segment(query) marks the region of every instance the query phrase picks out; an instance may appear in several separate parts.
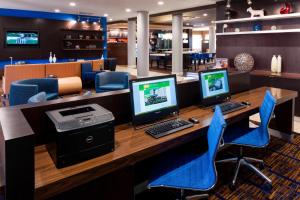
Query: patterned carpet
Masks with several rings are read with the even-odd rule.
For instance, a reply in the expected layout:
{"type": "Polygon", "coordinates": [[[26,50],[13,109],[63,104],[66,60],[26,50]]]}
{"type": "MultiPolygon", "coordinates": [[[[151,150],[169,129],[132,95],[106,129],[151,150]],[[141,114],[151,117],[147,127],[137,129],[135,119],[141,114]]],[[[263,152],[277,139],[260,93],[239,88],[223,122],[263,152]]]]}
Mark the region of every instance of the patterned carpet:
{"type": "MultiPolygon", "coordinates": [[[[297,135],[294,141],[290,143],[284,141],[273,137],[267,149],[256,149],[246,148],[244,152],[245,155],[263,159],[265,162],[265,168],[261,171],[273,181],[273,187],[271,188],[259,177],[251,171],[244,167],[242,167],[238,177],[236,190],[231,191],[228,186],[232,179],[235,165],[230,163],[226,164],[218,164],[217,168],[218,172],[218,182],[215,188],[210,193],[209,199],[214,200],[236,199],[245,200],[251,199],[260,200],[272,199],[281,200],[293,200],[300,199],[300,135],[297,135]]],[[[154,189],[153,190],[147,191],[137,196],[136,200],[161,200],[174,200],[178,194],[177,190],[154,189]]],[[[229,157],[231,157],[239,152],[237,147],[231,147],[218,154],[218,159],[229,157]]],[[[192,195],[196,193],[188,193],[192,195]]]]}

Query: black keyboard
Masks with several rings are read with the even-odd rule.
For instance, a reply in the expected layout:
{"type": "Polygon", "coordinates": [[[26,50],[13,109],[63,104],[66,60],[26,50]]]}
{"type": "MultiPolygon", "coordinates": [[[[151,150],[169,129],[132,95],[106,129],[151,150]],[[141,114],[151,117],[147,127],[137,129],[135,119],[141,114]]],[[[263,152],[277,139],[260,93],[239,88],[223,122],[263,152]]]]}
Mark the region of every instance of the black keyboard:
{"type": "Polygon", "coordinates": [[[222,112],[224,115],[235,111],[240,110],[247,107],[248,106],[240,102],[226,102],[218,105],[220,106],[222,112]]]}
{"type": "Polygon", "coordinates": [[[155,138],[159,138],[187,128],[189,128],[193,126],[193,123],[190,122],[185,120],[179,119],[174,119],[176,120],[172,120],[164,122],[154,125],[151,127],[145,130],[146,133],[154,137],[155,138]]]}

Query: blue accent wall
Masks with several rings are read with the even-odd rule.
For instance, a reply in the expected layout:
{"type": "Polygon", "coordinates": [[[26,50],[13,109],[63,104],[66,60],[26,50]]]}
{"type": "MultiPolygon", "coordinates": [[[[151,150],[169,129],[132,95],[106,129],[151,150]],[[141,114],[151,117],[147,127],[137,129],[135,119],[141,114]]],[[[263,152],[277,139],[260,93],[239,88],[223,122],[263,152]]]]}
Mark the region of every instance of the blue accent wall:
{"type": "Polygon", "coordinates": [[[103,55],[104,59],[108,58],[107,57],[107,21],[106,17],[96,16],[91,16],[81,15],[62,13],[57,13],[37,11],[24,10],[10,9],[0,8],[0,41],[0,52],[2,52],[0,56],[0,70],[5,65],[10,63],[9,56],[14,58],[14,63],[18,61],[24,61],[27,63],[43,63],[48,62],[48,57],[50,51],[57,53],[58,62],[64,62],[74,58],[81,59],[83,58],[87,60],[95,57],[100,58],[101,56],[99,52],[97,55],[86,56],[82,57],[80,56],[81,52],[78,56],[70,56],[65,52],[61,51],[62,39],[61,30],[65,24],[69,24],[70,21],[85,20],[85,22],[88,18],[90,23],[94,22],[98,22],[100,19],[100,24],[103,30],[103,43],[102,41],[103,55]],[[22,30],[36,30],[41,29],[40,34],[43,40],[39,48],[5,48],[4,41],[5,30],[9,29],[22,30]],[[46,44],[45,40],[49,40],[58,45],[42,46],[46,44]],[[52,27],[57,30],[47,30],[45,33],[44,26],[52,27]],[[60,27],[56,26],[57,23],[60,27]],[[36,21],[40,19],[40,21],[36,21]],[[36,56],[29,56],[34,55],[36,56]]]}

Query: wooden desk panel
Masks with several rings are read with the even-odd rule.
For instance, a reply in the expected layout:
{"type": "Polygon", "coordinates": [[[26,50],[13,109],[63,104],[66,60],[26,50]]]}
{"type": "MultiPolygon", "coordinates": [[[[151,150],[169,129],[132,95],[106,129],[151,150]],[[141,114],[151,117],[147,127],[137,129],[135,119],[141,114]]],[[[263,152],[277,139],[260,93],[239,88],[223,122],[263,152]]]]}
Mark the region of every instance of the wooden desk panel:
{"type": "MultiPolygon", "coordinates": [[[[192,106],[181,110],[180,117],[184,119],[191,117],[195,117],[199,119],[200,123],[191,128],[173,134],[159,139],[155,139],[144,133],[144,130],[134,130],[129,124],[121,125],[116,127],[116,150],[110,153],[82,163],[61,169],[57,169],[54,164],[44,146],[35,147],[35,186],[36,192],[35,194],[37,199],[44,199],[68,190],[80,185],[127,166],[130,166],[142,160],[163,152],[197,138],[202,134],[206,134],[206,130],[210,123],[213,112],[210,108],[200,108],[197,106],[192,106]]],[[[268,88],[264,87],[234,95],[231,99],[238,101],[247,101],[251,103],[251,106],[239,111],[224,116],[228,124],[247,117],[252,114],[256,113],[264,97],[265,91],[269,89],[277,100],[278,105],[292,100],[297,97],[297,92],[273,88],[268,88]]]]}

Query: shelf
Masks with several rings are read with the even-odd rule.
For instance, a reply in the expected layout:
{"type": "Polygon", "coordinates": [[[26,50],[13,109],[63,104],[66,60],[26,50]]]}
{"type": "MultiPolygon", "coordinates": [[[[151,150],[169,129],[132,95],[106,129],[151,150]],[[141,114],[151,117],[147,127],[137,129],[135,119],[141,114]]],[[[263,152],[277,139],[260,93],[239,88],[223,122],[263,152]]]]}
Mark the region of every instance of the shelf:
{"type": "Polygon", "coordinates": [[[100,48],[96,48],[94,49],[62,49],[65,51],[101,51],[105,49],[100,48]]]}
{"type": "Polygon", "coordinates": [[[270,20],[285,19],[300,18],[300,13],[292,13],[290,14],[285,14],[271,15],[262,17],[258,17],[250,18],[252,17],[246,18],[235,19],[227,20],[220,20],[215,22],[216,24],[233,23],[249,22],[256,21],[265,21],[270,20]]]}
{"type": "Polygon", "coordinates": [[[103,32],[105,31],[99,30],[91,30],[77,29],[60,29],[63,31],[71,31],[84,32],[103,32]]]}
{"type": "Polygon", "coordinates": [[[260,76],[271,77],[276,77],[290,79],[298,79],[299,81],[300,77],[300,73],[288,73],[284,72],[280,73],[274,73],[270,71],[266,70],[255,70],[251,72],[250,71],[250,75],[260,76]]]}
{"type": "Polygon", "coordinates": [[[300,29],[286,29],[284,30],[271,30],[255,31],[250,31],[234,32],[217,33],[216,34],[217,36],[221,36],[236,35],[259,34],[267,34],[284,33],[295,33],[300,32],[300,29]]]}
{"type": "Polygon", "coordinates": [[[62,39],[65,41],[97,41],[101,42],[104,40],[100,39],[62,39]]]}

